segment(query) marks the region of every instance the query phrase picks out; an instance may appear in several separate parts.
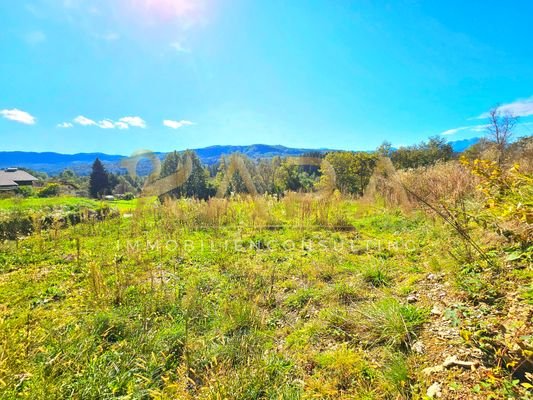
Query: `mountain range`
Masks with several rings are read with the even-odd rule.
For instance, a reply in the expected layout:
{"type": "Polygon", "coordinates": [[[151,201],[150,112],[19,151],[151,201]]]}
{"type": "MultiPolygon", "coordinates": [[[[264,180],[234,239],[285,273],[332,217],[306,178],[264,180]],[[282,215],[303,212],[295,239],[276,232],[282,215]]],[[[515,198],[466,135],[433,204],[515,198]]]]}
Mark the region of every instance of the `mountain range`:
{"type": "MultiPolygon", "coordinates": [[[[17,167],[30,169],[40,172],[44,172],[50,175],[55,175],[68,168],[80,175],[89,175],[93,161],[98,158],[102,161],[108,170],[115,173],[123,170],[120,165],[120,161],[128,156],[120,155],[113,155],[102,153],[88,153],[64,154],[49,152],[0,151],[0,168],[17,167]]],[[[317,152],[332,151],[328,149],[317,149],[291,148],[279,145],[254,144],[246,146],[216,145],[194,150],[204,164],[212,165],[218,162],[222,156],[237,152],[255,160],[262,158],[296,156],[312,151],[317,152]]],[[[475,138],[450,142],[455,152],[462,152],[480,139],[475,138]]],[[[139,164],[139,173],[150,170],[150,164],[146,161],[139,164]]],[[[168,153],[155,153],[161,160],[168,153]]]]}

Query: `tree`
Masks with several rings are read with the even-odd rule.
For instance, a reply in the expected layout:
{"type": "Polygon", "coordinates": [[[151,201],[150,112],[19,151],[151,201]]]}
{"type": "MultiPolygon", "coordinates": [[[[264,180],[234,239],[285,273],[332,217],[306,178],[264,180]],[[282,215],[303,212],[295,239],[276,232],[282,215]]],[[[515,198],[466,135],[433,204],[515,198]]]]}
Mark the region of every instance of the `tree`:
{"type": "Polygon", "coordinates": [[[443,137],[437,136],[430,137],[428,142],[423,149],[426,153],[426,162],[429,164],[433,164],[437,161],[449,161],[452,157],[453,153],[453,149],[451,145],[447,143],[447,141],[443,137]]]}
{"type": "Polygon", "coordinates": [[[245,193],[254,195],[263,191],[264,187],[258,187],[258,185],[264,185],[263,179],[257,172],[255,163],[245,155],[234,152],[231,156],[221,159],[219,170],[215,179],[218,189],[218,195],[226,196],[232,193],[245,193]]]}
{"type": "Polygon", "coordinates": [[[97,198],[103,195],[108,192],[109,188],[109,178],[108,174],[100,160],[96,158],[92,166],[92,171],[90,175],[89,184],[89,192],[92,198],[97,198]]]}
{"type": "Polygon", "coordinates": [[[390,142],[386,141],[384,141],[376,150],[376,151],[380,156],[385,157],[390,157],[392,153],[393,149],[392,150],[392,145],[390,142]]]}
{"type": "Polygon", "coordinates": [[[126,176],[120,175],[116,175],[116,177],[118,182],[117,184],[113,186],[113,193],[116,194],[121,194],[132,193],[136,191],[135,187],[132,185],[130,181],[126,179],[126,176]]]}
{"type": "Polygon", "coordinates": [[[336,176],[336,187],[342,192],[362,196],[365,189],[373,172],[378,157],[377,155],[363,152],[331,152],[326,155],[325,160],[329,162],[333,168],[336,176]]]}
{"type": "Polygon", "coordinates": [[[183,185],[182,194],[187,197],[193,197],[203,199],[207,199],[211,194],[208,188],[207,179],[209,172],[203,167],[199,158],[195,152],[191,150],[186,150],[182,156],[182,160],[189,158],[192,164],[192,168],[190,176],[183,185]]]}
{"type": "Polygon", "coordinates": [[[396,150],[390,153],[390,157],[395,167],[399,169],[417,168],[432,165],[439,161],[447,161],[451,159],[453,154],[452,146],[447,143],[445,139],[437,136],[431,137],[427,143],[423,141],[419,144],[405,147],[403,146],[396,150]]]}
{"type": "Polygon", "coordinates": [[[181,168],[190,162],[191,168],[190,173],[185,182],[166,194],[175,197],[192,197],[205,199],[214,193],[209,187],[207,182],[209,173],[202,165],[200,159],[194,151],[188,150],[181,154],[175,151],[168,154],[164,160],[162,165],[160,177],[164,178],[175,173],[181,168]]]}
{"type": "Polygon", "coordinates": [[[463,151],[462,156],[470,161],[474,161],[476,159],[486,158],[486,155],[492,146],[492,143],[485,138],[481,138],[480,140],[463,151]]]}
{"type": "Polygon", "coordinates": [[[522,168],[527,168],[523,170],[529,170],[531,173],[533,169],[533,136],[526,136],[519,138],[510,145],[507,150],[507,156],[514,162],[518,162],[522,168]]]}
{"type": "Polygon", "coordinates": [[[505,153],[513,135],[513,131],[515,126],[518,121],[518,117],[516,117],[512,114],[508,112],[502,112],[498,106],[490,110],[488,114],[487,135],[489,140],[494,143],[497,151],[497,163],[501,166],[505,159],[505,153]]]}
{"type": "Polygon", "coordinates": [[[301,158],[305,160],[306,159],[316,160],[316,164],[301,165],[299,168],[301,171],[306,172],[309,176],[313,175],[318,177],[320,173],[320,167],[318,161],[324,159],[325,155],[323,152],[317,151],[309,151],[301,155],[301,158]]]}
{"type": "MultiPolygon", "coordinates": [[[[167,154],[163,162],[161,167],[160,178],[165,178],[177,172],[181,162],[181,156],[176,150],[167,154]]],[[[178,197],[182,196],[182,187],[177,187],[164,194],[164,196],[178,197]]]]}
{"type": "Polygon", "coordinates": [[[177,171],[179,165],[181,161],[180,156],[176,150],[172,152],[168,153],[164,160],[161,167],[160,177],[163,178],[169,176],[177,171]]]}
{"type": "Polygon", "coordinates": [[[275,170],[274,178],[275,186],[278,192],[283,192],[287,190],[292,191],[297,191],[302,189],[302,183],[300,179],[299,166],[286,160],[283,160],[280,166],[275,170]]]}
{"type": "Polygon", "coordinates": [[[260,180],[263,191],[269,193],[273,194],[278,192],[275,182],[275,175],[277,170],[281,164],[281,159],[278,155],[269,159],[262,159],[258,160],[257,164],[257,168],[258,180],[260,180]]]}
{"type": "Polygon", "coordinates": [[[78,177],[75,172],[71,169],[64,169],[57,177],[63,181],[70,182],[76,182],[78,179],[78,177]]]}

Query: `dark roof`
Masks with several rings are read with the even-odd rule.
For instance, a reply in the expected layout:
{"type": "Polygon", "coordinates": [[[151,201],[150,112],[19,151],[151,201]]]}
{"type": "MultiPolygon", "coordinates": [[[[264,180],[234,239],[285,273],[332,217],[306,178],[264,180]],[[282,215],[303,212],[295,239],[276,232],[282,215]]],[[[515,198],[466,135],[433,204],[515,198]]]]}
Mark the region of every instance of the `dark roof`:
{"type": "Polygon", "coordinates": [[[38,179],[25,171],[13,168],[9,168],[5,170],[0,170],[0,187],[4,187],[8,186],[9,187],[18,186],[17,182],[39,181],[38,179]]]}

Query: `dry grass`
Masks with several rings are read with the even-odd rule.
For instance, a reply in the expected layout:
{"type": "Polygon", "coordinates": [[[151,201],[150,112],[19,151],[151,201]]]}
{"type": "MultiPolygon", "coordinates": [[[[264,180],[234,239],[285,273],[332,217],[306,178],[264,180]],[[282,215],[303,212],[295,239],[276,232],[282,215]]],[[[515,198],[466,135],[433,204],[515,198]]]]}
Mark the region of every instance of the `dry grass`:
{"type": "MultiPolygon", "coordinates": [[[[449,206],[456,207],[460,206],[469,198],[474,196],[476,186],[478,182],[475,176],[458,162],[454,161],[453,162],[439,163],[433,166],[429,167],[403,171],[399,172],[399,178],[401,183],[411,192],[415,193],[431,204],[445,204],[449,206]]],[[[411,194],[410,201],[416,201],[411,194]]]]}

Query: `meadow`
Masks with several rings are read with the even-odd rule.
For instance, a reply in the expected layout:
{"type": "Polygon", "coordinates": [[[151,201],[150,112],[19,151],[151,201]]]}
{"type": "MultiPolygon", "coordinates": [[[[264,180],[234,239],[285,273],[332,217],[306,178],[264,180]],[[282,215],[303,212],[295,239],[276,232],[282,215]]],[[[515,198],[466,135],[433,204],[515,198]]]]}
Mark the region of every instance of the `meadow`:
{"type": "MultiPolygon", "coordinates": [[[[89,208],[94,209],[107,203],[105,202],[82,197],[60,196],[56,197],[41,198],[37,197],[33,198],[14,198],[12,197],[0,199],[0,212],[29,211],[41,211],[46,210],[51,211],[61,209],[72,209],[89,208]]],[[[112,201],[112,206],[123,212],[133,211],[136,207],[139,199],[127,200],[119,200],[112,201]]],[[[148,201],[154,201],[154,198],[149,198],[148,201]]]]}
{"type": "MultiPolygon", "coordinates": [[[[295,193],[280,199],[270,196],[168,200],[138,199],[133,203],[119,203],[121,212],[99,220],[89,219],[57,229],[34,229],[32,235],[2,242],[0,246],[0,397],[38,399],[68,398],[87,399],[418,399],[433,397],[456,398],[531,398],[520,363],[528,360],[515,346],[526,341],[532,301],[530,254],[486,242],[492,266],[483,257],[473,257],[467,242],[445,222],[419,210],[387,206],[383,201],[345,199],[337,193],[327,198],[295,193]],[[452,356],[472,362],[465,367],[457,364],[440,365],[452,356]],[[513,327],[500,332],[497,323],[513,327]]],[[[17,201],[20,210],[34,210],[34,199],[17,201]]],[[[470,238],[483,241],[487,233],[482,229],[471,229],[470,238]]]]}

